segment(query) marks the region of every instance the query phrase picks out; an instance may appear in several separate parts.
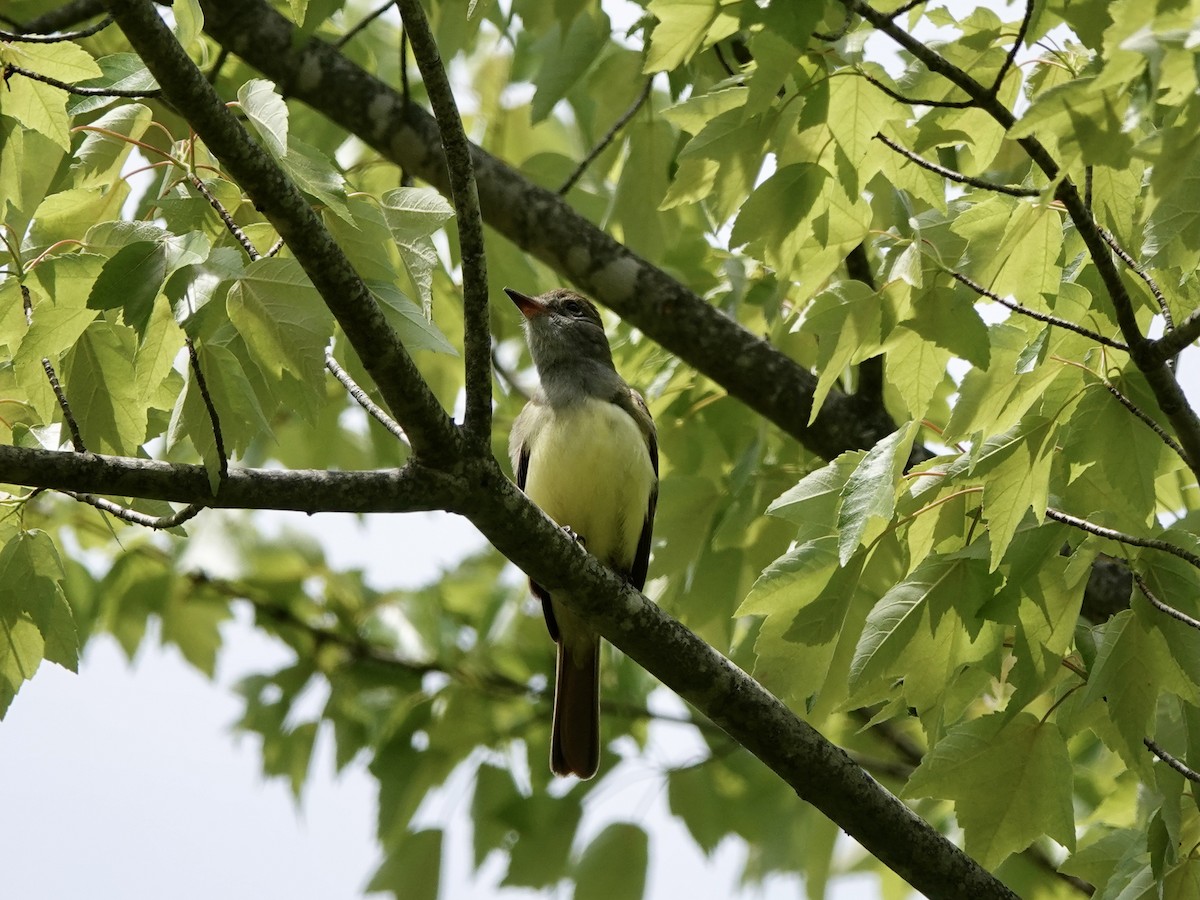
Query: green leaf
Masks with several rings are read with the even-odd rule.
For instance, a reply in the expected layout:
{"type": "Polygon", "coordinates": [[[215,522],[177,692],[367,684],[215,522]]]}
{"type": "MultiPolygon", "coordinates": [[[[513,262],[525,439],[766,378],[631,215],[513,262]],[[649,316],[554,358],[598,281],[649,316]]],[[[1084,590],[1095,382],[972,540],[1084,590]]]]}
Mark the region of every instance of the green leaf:
{"type": "Polygon", "coordinates": [[[555,884],[567,874],[570,848],[579,824],[581,809],[577,802],[566,802],[566,798],[555,798],[545,794],[534,795],[515,803],[505,811],[505,820],[518,836],[510,851],[510,865],[501,885],[541,888],[555,884]]]}
{"type": "Polygon", "coordinates": [[[21,77],[12,77],[5,83],[3,115],[17,121],[22,128],[38,132],[66,151],[70,151],[70,140],[64,93],[59,89],[44,83],[21,77]]]}
{"type": "Polygon", "coordinates": [[[993,197],[964,212],[952,227],[955,233],[967,239],[968,246],[964,261],[966,273],[985,287],[1002,296],[1012,296],[1029,306],[1042,292],[1052,296],[1057,293],[1062,271],[1056,265],[1063,239],[1061,215],[1052,208],[1037,205],[1034,201],[1010,202],[1009,198],[993,197]]]}
{"type": "MultiPolygon", "coordinates": [[[[844,152],[851,165],[860,167],[869,153],[880,146],[873,136],[892,121],[903,116],[902,107],[863,77],[841,77],[831,79],[829,105],[837,113],[829,116],[828,126],[832,135],[844,152]]],[[[875,172],[876,167],[859,168],[856,176],[859,183],[865,183],[875,172]]]]}
{"type": "Polygon", "coordinates": [[[1085,164],[1120,167],[1126,164],[1132,154],[1133,142],[1125,123],[1129,97],[1127,92],[1111,87],[1107,89],[1098,88],[1095,77],[1081,77],[1041,92],[1021,117],[1008,131],[1008,138],[1017,139],[1035,135],[1042,140],[1053,137],[1064,156],[1060,164],[1066,165],[1078,158],[1085,164]]]}
{"type": "Polygon", "coordinates": [[[336,215],[349,223],[353,222],[353,217],[348,209],[345,180],[330,158],[319,150],[291,136],[288,141],[287,154],[278,161],[300,189],[324,205],[336,215]]]}
{"type": "Polygon", "coordinates": [[[885,371],[888,382],[895,387],[904,403],[909,418],[918,421],[924,418],[938,389],[946,378],[947,367],[951,354],[908,328],[901,327],[894,330],[891,336],[885,371]]]}
{"type": "Polygon", "coordinates": [[[1023,518],[1031,508],[1037,522],[1043,523],[1048,502],[1050,477],[1057,430],[1053,421],[1037,416],[1027,416],[1016,428],[988,440],[980,451],[972,471],[972,479],[982,479],[984,484],[983,503],[984,514],[988,521],[991,546],[991,569],[996,569],[1023,518]]]}
{"type": "Polygon", "coordinates": [[[1190,704],[1200,704],[1200,692],[1173,658],[1166,640],[1158,630],[1147,627],[1132,610],[1124,610],[1111,618],[1103,627],[1103,636],[1094,665],[1089,674],[1084,703],[1102,703],[1120,739],[1115,748],[1129,766],[1149,775],[1150,758],[1142,742],[1148,734],[1158,699],[1165,693],[1176,694],[1190,704]]]}
{"type": "Polygon", "coordinates": [[[557,103],[579,82],[609,44],[611,25],[608,17],[599,7],[592,7],[578,14],[566,28],[565,35],[557,27],[550,30],[534,49],[540,61],[534,81],[537,87],[530,109],[530,115],[534,124],[543,121],[557,103]]]}
{"type": "Polygon", "coordinates": [[[65,357],[60,377],[85,445],[91,452],[130,455],[145,441],[147,424],[146,411],[140,402],[133,366],[136,349],[136,338],[132,328],[98,319],[90,325],[65,357]]]}
{"type": "Polygon", "coordinates": [[[453,217],[453,209],[443,197],[432,189],[400,188],[389,192],[382,197],[384,217],[400,252],[413,289],[411,293],[421,299],[422,308],[428,312],[432,304],[432,274],[440,264],[431,236],[453,217]]]}
{"type": "Polygon", "coordinates": [[[769,615],[796,608],[797,604],[792,588],[803,588],[804,592],[819,591],[829,579],[838,566],[836,535],[826,535],[803,543],[790,549],[763,571],[734,615],[769,615]]]}
{"type": "Polygon", "coordinates": [[[668,801],[671,813],[682,821],[690,834],[705,854],[711,854],[727,833],[724,818],[729,800],[720,794],[721,782],[715,785],[702,765],[668,769],[667,775],[668,801]]]}
{"type": "Polygon", "coordinates": [[[831,463],[810,473],[772,502],[766,510],[767,514],[786,519],[802,526],[814,523],[832,523],[837,515],[847,481],[867,455],[867,451],[853,450],[842,453],[831,463]]]}
{"type": "Polygon", "coordinates": [[[380,304],[389,323],[396,330],[409,353],[426,350],[458,357],[458,352],[436,325],[425,316],[419,307],[392,284],[376,282],[367,282],[372,294],[380,304]]]}
{"type": "Polygon", "coordinates": [[[898,481],[907,464],[920,423],[909,422],[875,445],[860,462],[848,480],[843,491],[837,522],[839,537],[839,560],[842,565],[855,553],[872,523],[881,524],[890,521],[894,512],[898,481]]]}
{"type": "Polygon", "coordinates": [[[162,611],[162,641],[176,645],[186,660],[211,679],[215,674],[216,657],[222,641],[218,626],[232,617],[227,603],[214,599],[190,596],[177,591],[171,594],[162,611]]]}
{"type": "Polygon", "coordinates": [[[117,177],[133,149],[134,143],[142,137],[152,121],[152,111],[145,105],[135,103],[122,105],[97,119],[75,153],[72,169],[74,187],[105,187],[117,177]]]}
{"type": "Polygon", "coordinates": [[[609,825],[589,844],[575,868],[573,900],[639,900],[644,896],[648,861],[648,836],[642,828],[632,824],[616,822],[609,825]]]}
{"type": "Polygon", "coordinates": [[[87,305],[91,309],[104,310],[122,308],[124,321],[142,335],[150,317],[155,299],[162,288],[166,275],[166,255],[162,245],[154,242],[135,242],[124,247],[105,263],[89,295],[87,305]]]}
{"type": "Polygon", "coordinates": [[[650,46],[644,69],[646,73],[673,70],[691,58],[704,42],[720,13],[720,5],[717,0],[651,0],[646,10],[659,20],[651,34],[650,46]]]}
{"type": "Polygon", "coordinates": [[[807,216],[820,198],[829,173],[819,165],[806,162],[783,166],[755,188],[738,213],[730,239],[731,246],[738,246],[754,242],[782,245],[795,233],[797,224],[807,216]]]}
{"type": "Polygon", "coordinates": [[[79,45],[65,40],[48,43],[6,42],[0,48],[0,60],[63,82],[72,83],[99,76],[101,71],[94,58],[79,45]]]}
{"type": "Polygon", "coordinates": [[[909,317],[900,322],[902,326],[982,370],[988,370],[990,362],[990,347],[988,329],[975,307],[960,294],[943,288],[936,287],[915,296],[909,317]]]}
{"type": "Polygon", "coordinates": [[[440,874],[442,863],[442,842],[443,832],[439,829],[426,829],[406,834],[393,846],[389,848],[386,858],[365,889],[369,892],[390,891],[400,900],[437,900],[440,892],[440,874]]]}
{"type": "Polygon", "coordinates": [[[264,371],[278,379],[288,374],[307,383],[321,382],[320,373],[324,366],[324,351],[332,332],[332,317],[306,275],[294,259],[262,258],[249,264],[228,292],[227,305],[230,318],[264,371]]]}
{"type": "Polygon", "coordinates": [[[288,109],[284,100],[275,90],[275,84],[262,79],[251,79],[242,85],[237,92],[238,100],[251,125],[268,151],[277,159],[284,157],[288,151],[288,109]]]}
{"type": "Polygon", "coordinates": [[[814,422],[828,393],[843,374],[845,368],[877,354],[881,346],[881,305],[878,295],[861,281],[847,281],[837,283],[817,296],[807,310],[801,327],[804,332],[815,335],[818,341],[817,367],[820,372],[808,423],[814,422]]]}
{"type": "Polygon", "coordinates": [[[966,852],[992,870],[1011,854],[1022,850],[1045,834],[1072,850],[1075,845],[1074,815],[1071,802],[1073,770],[1063,737],[1053,722],[1042,722],[1025,712],[1007,722],[998,714],[985,716],[955,728],[928,753],[910,779],[904,793],[909,797],[932,796],[952,800],[966,835],[966,852]]]}
{"type": "MultiPolygon", "coordinates": [[[[120,91],[151,92],[160,87],[139,56],[134,53],[117,53],[99,58],[96,62],[102,73],[98,76],[79,82],[78,87],[99,88],[120,91]]],[[[73,117],[85,115],[119,101],[117,97],[95,95],[89,96],[73,95],[68,101],[68,114],[73,117]]]]}
{"type": "Polygon", "coordinates": [[[944,556],[932,554],[907,577],[889,590],[872,609],[857,645],[851,667],[851,686],[902,673],[896,665],[913,640],[917,627],[923,622],[932,631],[948,611],[955,610],[961,619],[969,622],[976,610],[993,595],[1001,582],[998,576],[990,574],[984,561],[968,551],[944,556]]]}

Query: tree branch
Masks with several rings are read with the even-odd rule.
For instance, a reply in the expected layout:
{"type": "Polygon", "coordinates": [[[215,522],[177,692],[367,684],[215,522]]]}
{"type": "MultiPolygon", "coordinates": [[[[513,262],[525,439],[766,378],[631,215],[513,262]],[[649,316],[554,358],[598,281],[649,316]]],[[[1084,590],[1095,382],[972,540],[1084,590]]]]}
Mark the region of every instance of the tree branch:
{"type": "Polygon", "coordinates": [[[1157,610],[1191,628],[1200,630],[1200,621],[1163,601],[1153,593],[1141,575],[1135,571],[1133,575],[1134,582],[1147,601],[1157,610]]]}
{"type": "Polygon", "coordinates": [[[416,453],[435,453],[458,444],[457,432],[366,287],[307,201],[275,161],[253,141],[202,74],[189,59],[148,0],[106,0],[116,21],[161,86],[168,100],[184,113],[191,125],[294,251],[296,258],[329,307],[412,442],[416,453]]]}
{"type": "Polygon", "coordinates": [[[951,181],[1006,195],[1017,197],[1037,197],[1042,193],[1039,189],[999,184],[982,179],[966,175],[932,162],[909,150],[886,136],[881,132],[877,132],[874,137],[896,152],[920,167],[939,175],[951,181]]]}
{"type": "Polygon", "coordinates": [[[1014,312],[1040,322],[1074,332],[1095,342],[1128,353],[1128,347],[1124,344],[1068,320],[1034,310],[991,291],[960,272],[949,268],[942,269],[957,281],[981,296],[999,303],[1014,312]]]}
{"type": "Polygon", "coordinates": [[[1175,357],[1200,337],[1200,309],[1191,313],[1172,331],[1166,334],[1155,343],[1154,350],[1158,357],[1164,361],[1175,357]]]}
{"type": "Polygon", "coordinates": [[[1171,754],[1150,738],[1144,738],[1143,743],[1153,754],[1178,773],[1187,779],[1195,783],[1200,783],[1200,774],[1171,754]]]}
{"type": "Polygon", "coordinates": [[[1161,551],[1177,557],[1200,570],[1200,556],[1165,540],[1139,537],[1118,531],[1063,512],[1052,507],[1045,510],[1046,517],[1096,536],[1112,540],[1122,544],[1161,551]]]}
{"type": "Polygon", "coordinates": [[[401,427],[383,410],[371,400],[367,394],[335,360],[331,350],[326,349],[326,368],[346,389],[351,396],[370,416],[374,418],[395,437],[407,446],[408,441],[401,427]]]}
{"type": "Polygon", "coordinates": [[[492,392],[491,351],[486,260],[479,198],[471,156],[471,151],[433,33],[418,0],[397,0],[406,34],[424,81],[426,91],[434,110],[447,166],[450,191],[456,213],[461,256],[464,312],[464,362],[466,399],[464,426],[467,442],[477,453],[490,454],[492,392]]]}
{"type": "Polygon", "coordinates": [[[94,35],[110,25],[113,21],[111,16],[106,16],[93,25],[79,31],[50,34],[13,33],[5,31],[0,31],[0,40],[23,43],[52,43],[81,40],[94,35]]]}
{"type": "Polygon", "coordinates": [[[653,76],[646,78],[644,85],[638,96],[630,106],[614,123],[608,131],[586,155],[559,188],[556,192],[561,196],[567,194],[591,164],[611,143],[619,132],[632,118],[650,96],[653,84],[653,76]]]}
{"type": "Polygon", "coordinates": [[[453,508],[459,491],[465,490],[456,474],[437,471],[411,461],[401,469],[359,471],[293,470],[232,468],[214,494],[205,466],[169,463],[146,459],[43,450],[0,445],[0,482],[79,493],[162,500],[218,508],[272,509],[308,512],[406,512],[453,508]]]}

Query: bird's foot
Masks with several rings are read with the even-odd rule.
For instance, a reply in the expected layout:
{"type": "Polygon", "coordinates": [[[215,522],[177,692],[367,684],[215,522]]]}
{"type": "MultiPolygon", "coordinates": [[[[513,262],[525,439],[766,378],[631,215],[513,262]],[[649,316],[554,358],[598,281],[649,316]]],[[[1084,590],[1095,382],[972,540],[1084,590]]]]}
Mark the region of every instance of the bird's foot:
{"type": "Polygon", "coordinates": [[[562,529],[571,540],[586,549],[586,541],[584,537],[576,532],[569,525],[562,525],[562,529]]]}

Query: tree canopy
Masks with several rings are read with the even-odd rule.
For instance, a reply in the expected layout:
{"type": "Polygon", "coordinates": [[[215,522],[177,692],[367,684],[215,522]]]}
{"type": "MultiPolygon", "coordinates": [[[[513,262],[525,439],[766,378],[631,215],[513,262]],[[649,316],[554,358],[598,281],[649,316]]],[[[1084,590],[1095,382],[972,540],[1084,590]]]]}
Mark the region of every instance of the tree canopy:
{"type": "Polygon", "coordinates": [[[295,661],[245,681],[242,729],[261,738],[264,771],[302,792],[317,731],[333,732],[339,767],[364,759],[379,786],[380,863],[367,888],[406,898],[438,895],[441,831],[411,826],[421,800],[456,771],[470,772],[474,865],[500,853],[508,887],[574,886],[574,897],[642,897],[651,840],[637,821],[615,821],[587,843],[577,838],[583,808],[624,756],[643,753],[660,683],[684,698],[703,756],[660,772],[671,809],[706,854],[730,836],[747,843],[746,882],[797,872],[814,898],[849,869],[878,872],[889,897],[911,887],[932,898],[1196,897],[1200,880],[1200,539],[1200,419],[1181,379],[1200,330],[1200,80],[1194,54],[1195,0],[1027,0],[1004,9],[889,0],[652,0],[621,5],[573,0],[396,1],[267,0],[12,0],[0,33],[0,483],[0,715],[44,661],[74,669],[90,637],[108,632],[133,656],[153,620],[196,668],[211,675],[231,609],[244,605],[295,661]],[[572,284],[606,307],[617,368],[645,393],[658,427],[662,482],[646,597],[604,569],[522,497],[499,462],[532,377],[506,284],[529,294],[572,284]],[[381,591],[326,563],[319,546],[256,534],[251,516],[226,519],[234,577],[217,577],[189,552],[189,529],[216,509],[378,514],[440,509],[466,516],[493,545],[419,591],[381,591]],[[616,646],[603,671],[604,748],[597,780],[554,784],[546,766],[552,645],[510,562],[554,592],[616,646]],[[294,706],[314,684],[328,697],[317,715],[294,706]],[[834,855],[842,830],[860,849],[834,855]]]}

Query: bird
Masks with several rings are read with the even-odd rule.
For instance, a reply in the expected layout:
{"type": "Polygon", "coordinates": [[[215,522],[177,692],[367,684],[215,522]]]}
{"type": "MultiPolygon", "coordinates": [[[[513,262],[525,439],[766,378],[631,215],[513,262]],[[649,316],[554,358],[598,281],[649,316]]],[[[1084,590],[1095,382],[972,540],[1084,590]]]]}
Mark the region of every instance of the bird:
{"type": "MultiPolygon", "coordinates": [[[[572,290],[557,288],[534,298],[507,287],[505,291],[523,315],[523,327],[540,386],[515,419],[510,434],[509,450],[517,486],[547,515],[579,540],[586,550],[640,591],[647,577],[658,491],[658,446],[655,426],[644,398],[621,378],[615,367],[600,315],[592,302],[572,290]]],[[[545,621],[557,648],[550,768],[558,776],[593,777],[599,765],[599,634],[531,579],[531,591],[542,603],[545,621]]]]}

